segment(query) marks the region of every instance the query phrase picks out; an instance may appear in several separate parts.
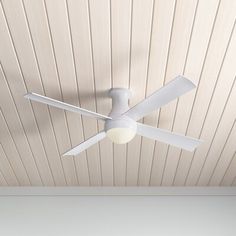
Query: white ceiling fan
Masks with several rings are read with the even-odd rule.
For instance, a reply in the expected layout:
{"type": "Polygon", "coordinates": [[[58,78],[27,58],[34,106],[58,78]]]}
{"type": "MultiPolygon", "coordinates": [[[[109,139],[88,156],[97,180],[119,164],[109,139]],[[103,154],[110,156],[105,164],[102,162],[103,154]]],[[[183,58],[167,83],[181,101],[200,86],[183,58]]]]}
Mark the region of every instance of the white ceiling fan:
{"type": "Polygon", "coordinates": [[[76,155],[108,136],[114,143],[123,144],[127,143],[133,139],[136,134],[175,146],[192,152],[202,141],[197,139],[150,126],[137,122],[137,121],[153,111],[154,110],[159,108],[186,93],[196,87],[191,81],[182,76],[177,76],[176,78],[163,87],[158,90],[141,102],[131,108],[128,107],[128,101],[131,96],[130,90],[122,88],[114,88],[109,91],[109,95],[112,99],[112,109],[108,117],[107,116],[94,112],[47,97],[33,93],[27,93],[24,97],[29,99],[65,110],[79,113],[82,115],[88,116],[102,120],[105,122],[103,131],[91,137],[87,140],[63,154],[64,155],[76,155]]]}

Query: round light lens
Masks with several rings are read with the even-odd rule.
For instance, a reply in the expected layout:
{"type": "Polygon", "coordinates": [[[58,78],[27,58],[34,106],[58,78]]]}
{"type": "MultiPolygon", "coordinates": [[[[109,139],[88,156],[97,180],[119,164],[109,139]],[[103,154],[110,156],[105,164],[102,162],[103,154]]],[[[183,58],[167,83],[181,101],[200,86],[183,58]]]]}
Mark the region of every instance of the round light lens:
{"type": "Polygon", "coordinates": [[[107,135],[114,143],[119,144],[123,144],[127,143],[133,139],[136,134],[136,133],[133,129],[127,128],[112,128],[107,131],[107,135]]]}

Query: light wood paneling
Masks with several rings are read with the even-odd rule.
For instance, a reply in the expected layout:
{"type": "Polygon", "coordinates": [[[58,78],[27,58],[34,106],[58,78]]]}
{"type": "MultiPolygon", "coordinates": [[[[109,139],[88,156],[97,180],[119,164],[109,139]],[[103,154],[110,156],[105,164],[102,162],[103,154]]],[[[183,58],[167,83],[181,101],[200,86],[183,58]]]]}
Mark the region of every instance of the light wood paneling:
{"type": "MultiPolygon", "coordinates": [[[[24,1],[25,13],[28,19],[29,28],[37,56],[38,64],[43,82],[45,93],[48,97],[53,97],[56,99],[62,100],[62,91],[59,73],[57,67],[57,62],[54,53],[53,46],[50,33],[50,29],[47,21],[47,17],[45,11],[45,7],[43,2],[37,1],[35,4],[31,1],[24,1]],[[41,35],[44,35],[43,40],[39,40],[41,35]]],[[[83,139],[83,134],[75,140],[69,137],[67,120],[64,112],[58,109],[50,108],[50,112],[51,118],[53,122],[53,126],[58,140],[58,144],[63,143],[64,150],[61,151],[63,152],[68,149],[71,145],[70,140],[73,146],[82,141],[83,139]]],[[[80,159],[76,159],[76,163],[78,163],[78,178],[81,185],[88,185],[88,178],[86,162],[86,158],[83,152],[80,159]],[[80,168],[81,165],[84,168],[80,168]]]]}
{"type": "Polygon", "coordinates": [[[199,184],[203,184],[209,180],[211,174],[215,164],[215,160],[219,154],[220,150],[223,148],[224,144],[223,140],[226,139],[227,141],[227,136],[229,135],[232,128],[232,123],[234,123],[236,115],[236,107],[232,104],[232,100],[235,101],[234,92],[233,88],[235,81],[235,70],[231,68],[233,62],[236,50],[236,31],[235,29],[231,38],[230,43],[218,78],[214,90],[209,106],[208,113],[204,121],[201,137],[205,141],[201,148],[196,151],[195,156],[198,160],[203,156],[205,160],[199,176],[197,182],[199,184]],[[210,146],[204,152],[201,151],[204,146],[210,146]],[[224,113],[221,121],[221,110],[224,110],[224,113]],[[207,140],[214,140],[209,145],[207,140]],[[227,115],[227,111],[231,113],[231,116],[227,115]],[[230,95],[233,93],[232,97],[230,95]],[[230,129],[228,129],[229,125],[230,129]]]}
{"type": "MultiPolygon", "coordinates": [[[[152,30],[151,34],[150,45],[150,52],[148,69],[147,76],[147,85],[145,93],[145,96],[149,96],[158,88],[163,87],[164,81],[169,50],[170,40],[172,29],[172,25],[175,13],[176,6],[176,2],[174,1],[168,1],[168,3],[163,1],[155,1],[153,16],[152,30]]],[[[153,164],[153,158],[155,150],[157,144],[155,141],[145,138],[141,138],[140,155],[139,181],[139,185],[149,185],[152,170],[156,168],[153,164]]],[[[159,111],[157,111],[144,118],[144,123],[153,126],[157,126],[158,124],[159,111]]]]}
{"type": "MultiPolygon", "coordinates": [[[[16,172],[19,179],[20,184],[25,185],[30,185],[30,180],[21,157],[20,152],[18,148],[20,144],[22,146],[26,139],[26,135],[22,126],[22,124],[17,112],[10,94],[6,94],[3,92],[9,92],[9,88],[7,84],[8,83],[4,83],[5,77],[2,70],[1,68],[1,78],[0,80],[1,84],[1,88],[4,90],[0,94],[5,98],[1,97],[1,106],[0,120],[1,134],[1,143],[10,162],[16,172]],[[10,119],[10,116],[13,116],[13,119],[10,119]],[[14,136],[17,134],[13,139],[12,133],[14,136]],[[2,115],[4,111],[4,116],[2,115]],[[7,118],[8,124],[6,121],[7,118]],[[9,119],[8,117],[9,114],[9,119]]],[[[29,145],[26,140],[26,144],[24,144],[24,147],[29,145]]]]}
{"type": "Polygon", "coordinates": [[[122,186],[175,185],[236,185],[235,128],[236,110],[235,106],[236,96],[235,84],[236,38],[235,22],[236,16],[236,1],[232,0],[120,0],[60,0],[56,2],[52,0],[0,0],[0,33],[1,37],[0,50],[0,185],[4,186],[31,185],[35,186],[40,185],[122,186]],[[197,85],[196,89],[147,116],[139,122],[203,139],[204,143],[193,153],[137,136],[128,145],[116,145],[106,138],[79,155],[74,157],[62,157],[63,153],[103,129],[103,122],[26,100],[22,95],[31,91],[100,113],[108,115],[111,108],[111,100],[107,95],[108,90],[113,87],[129,88],[134,92],[130,102],[131,107],[170,81],[179,74],[183,74],[197,85]]]}
{"type": "MultiPolygon", "coordinates": [[[[89,26],[90,22],[89,23],[88,1],[67,1],[67,8],[73,49],[73,53],[76,73],[77,77],[77,84],[79,93],[80,105],[85,108],[96,112],[96,103],[95,99],[96,97],[94,88],[95,88],[94,82],[93,65],[91,53],[91,38],[89,26]],[[83,57],[80,56],[83,55],[83,57]]],[[[82,119],[84,127],[80,127],[82,128],[85,139],[91,136],[97,132],[97,124],[96,120],[87,119],[82,119]]],[[[87,151],[82,154],[86,156],[87,161],[95,155],[96,158],[98,158],[96,148],[91,151],[87,151]],[[94,151],[96,152],[94,155],[94,151]]],[[[79,161],[81,162],[77,164],[80,166],[80,172],[88,169],[89,165],[84,162],[79,161]]],[[[87,173],[84,173],[84,176],[87,176],[87,173]]],[[[77,144],[74,142],[73,147],[77,144]]],[[[92,171],[90,167],[89,173],[92,171]]],[[[90,179],[89,175],[86,179],[90,179]]],[[[81,158],[77,158],[76,157],[77,161],[81,158]]],[[[86,160],[83,157],[81,160],[86,160]]]]}
{"type": "MultiPolygon", "coordinates": [[[[186,56],[185,63],[183,70],[183,75],[190,79],[198,86],[201,74],[201,70],[203,66],[205,57],[213,26],[216,15],[219,5],[218,1],[212,0],[214,1],[200,1],[197,6],[195,14],[195,18],[193,23],[191,35],[189,40],[188,51],[186,56]]],[[[174,132],[181,133],[185,134],[188,123],[188,121],[193,103],[196,94],[196,90],[179,98],[179,100],[177,101],[174,119],[172,124],[172,128],[174,132]]],[[[179,157],[181,150],[170,146],[168,149],[166,159],[166,165],[164,173],[163,180],[164,185],[172,185],[174,181],[175,173],[178,165],[179,157]]]]}
{"type": "Polygon", "coordinates": [[[236,133],[235,129],[235,124],[234,122],[234,126],[229,136],[226,141],[222,150],[219,156],[218,157],[216,164],[215,164],[213,172],[208,183],[210,185],[214,185],[216,186],[220,184],[222,179],[222,177],[226,172],[228,167],[230,166],[231,162],[233,159],[236,152],[235,147],[236,133]]]}
{"type": "Polygon", "coordinates": [[[6,155],[5,150],[3,148],[2,144],[0,144],[0,162],[1,172],[3,176],[5,176],[4,178],[6,181],[8,185],[12,185],[15,186],[19,185],[18,179],[17,178],[6,155]]]}
{"type": "Polygon", "coordinates": [[[233,184],[235,185],[235,181],[236,177],[235,173],[236,159],[236,154],[235,152],[230,163],[227,169],[225,174],[222,179],[220,183],[220,185],[227,186],[229,186],[233,184]]]}
{"type": "MultiPolygon", "coordinates": [[[[130,35],[131,26],[132,0],[122,0],[120,1],[110,1],[111,13],[110,11],[111,23],[110,27],[111,33],[111,48],[112,70],[112,87],[123,88],[129,88],[129,75],[130,47],[131,33],[130,35]]],[[[126,175],[127,153],[127,145],[114,145],[114,185],[118,186],[122,186],[126,184],[126,175]]]]}
{"type": "MultiPolygon", "coordinates": [[[[187,128],[187,134],[191,136],[200,137],[201,130],[207,111],[209,102],[212,96],[214,89],[215,83],[220,71],[221,66],[223,62],[227,47],[235,20],[235,9],[233,5],[227,1],[222,1],[219,8],[215,21],[208,47],[204,64],[201,73],[201,78],[196,93],[197,93],[192,106],[187,128]]],[[[176,174],[175,183],[177,185],[182,185],[186,183],[189,175],[191,176],[195,172],[195,168],[193,168],[190,174],[190,169],[192,165],[193,161],[193,154],[188,152],[183,151],[180,156],[180,160],[176,174]]],[[[198,162],[197,158],[195,162],[198,162]]],[[[217,96],[221,96],[220,94],[217,96]]]]}
{"type": "MultiPolygon", "coordinates": [[[[197,10],[198,5],[196,0],[192,0],[190,1],[177,1],[175,13],[173,21],[173,25],[169,51],[164,80],[164,84],[165,84],[174,78],[176,75],[183,74],[189,48],[189,42],[191,38],[192,28],[194,24],[195,15],[197,10]],[[185,19],[188,18],[188,21],[185,19]]],[[[151,184],[154,185],[166,184],[165,179],[165,170],[167,167],[167,155],[169,150],[169,146],[167,144],[159,143],[156,146],[154,154],[154,164],[156,168],[153,168],[152,173],[151,180],[151,184]]],[[[158,126],[165,129],[173,130],[173,121],[176,115],[176,111],[177,101],[174,101],[169,104],[161,108],[159,117],[158,126]]]]}
{"type": "MultiPolygon", "coordinates": [[[[88,0],[89,7],[90,31],[91,35],[93,68],[94,77],[95,81],[95,92],[96,96],[97,112],[104,114],[108,114],[110,110],[111,104],[111,100],[107,98],[106,99],[101,95],[105,94],[112,85],[111,70],[111,45],[110,22],[110,2],[107,0],[98,1],[94,0],[88,0]]],[[[113,150],[112,143],[108,140],[105,139],[100,142],[97,152],[100,154],[100,164],[95,163],[98,168],[100,165],[100,172],[102,168],[101,162],[102,160],[101,154],[104,157],[103,160],[104,165],[106,165],[106,160],[111,169],[111,159],[113,154],[113,150]]],[[[98,123],[98,130],[103,130],[103,123],[98,123]]],[[[110,185],[114,181],[111,175],[108,176],[110,185]]],[[[100,181],[103,181],[102,177],[100,181]]]]}
{"type": "MultiPolygon", "coordinates": [[[[135,0],[137,1],[133,1],[132,16],[131,34],[130,63],[130,77],[129,86],[132,91],[134,91],[134,95],[130,101],[130,107],[141,101],[145,96],[147,76],[148,66],[149,62],[150,48],[150,42],[152,29],[154,2],[153,0],[144,1],[140,0],[135,0]]],[[[141,137],[137,136],[128,144],[127,157],[127,179],[126,181],[127,185],[138,185],[138,176],[140,165],[140,153],[141,137]]]]}
{"type": "Polygon", "coordinates": [[[8,185],[1,171],[0,174],[0,182],[1,186],[8,186],[8,185]]]}

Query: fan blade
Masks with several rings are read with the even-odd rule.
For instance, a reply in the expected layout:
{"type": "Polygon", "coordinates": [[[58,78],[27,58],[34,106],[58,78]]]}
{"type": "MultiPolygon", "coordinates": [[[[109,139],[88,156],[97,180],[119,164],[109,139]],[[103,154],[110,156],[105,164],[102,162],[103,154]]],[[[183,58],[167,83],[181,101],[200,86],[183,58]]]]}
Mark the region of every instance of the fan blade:
{"type": "Polygon", "coordinates": [[[175,133],[165,130],[149,126],[139,123],[137,123],[137,134],[141,135],[142,136],[162,142],[190,151],[194,151],[195,148],[203,142],[201,140],[190,137],[175,133]]]}
{"type": "Polygon", "coordinates": [[[144,100],[128,110],[122,115],[125,115],[137,121],[138,120],[150,113],[154,110],[159,108],[175,99],[191,90],[196,87],[191,81],[186,78],[182,76],[177,76],[177,77],[166,85],[155,92],[144,100]]]}
{"type": "Polygon", "coordinates": [[[34,93],[29,93],[23,96],[25,97],[25,98],[42,103],[55,107],[69,111],[79,113],[83,115],[89,116],[95,118],[103,120],[110,119],[111,119],[110,117],[94,112],[81,108],[76,106],[59,101],[51,98],[47,97],[34,93]]]}
{"type": "Polygon", "coordinates": [[[106,137],[106,132],[104,131],[101,132],[91,137],[77,146],[75,147],[63,154],[63,156],[70,155],[76,155],[80,153],[88,148],[93,145],[97,143],[106,137]]]}

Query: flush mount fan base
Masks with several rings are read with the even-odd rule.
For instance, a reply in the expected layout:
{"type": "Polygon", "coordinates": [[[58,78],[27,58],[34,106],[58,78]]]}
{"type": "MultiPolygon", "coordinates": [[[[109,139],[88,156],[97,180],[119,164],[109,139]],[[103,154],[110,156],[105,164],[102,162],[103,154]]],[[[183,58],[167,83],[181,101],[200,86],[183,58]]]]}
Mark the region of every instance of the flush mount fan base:
{"type": "Polygon", "coordinates": [[[132,97],[132,93],[131,90],[124,88],[113,88],[108,91],[108,96],[112,98],[119,96],[128,96],[126,97],[130,98],[132,97]]]}
{"type": "Polygon", "coordinates": [[[111,99],[112,97],[112,109],[109,115],[109,116],[113,118],[121,116],[122,114],[128,110],[129,110],[128,102],[132,95],[132,93],[129,89],[121,88],[113,88],[109,90],[108,94],[111,99]]]}

